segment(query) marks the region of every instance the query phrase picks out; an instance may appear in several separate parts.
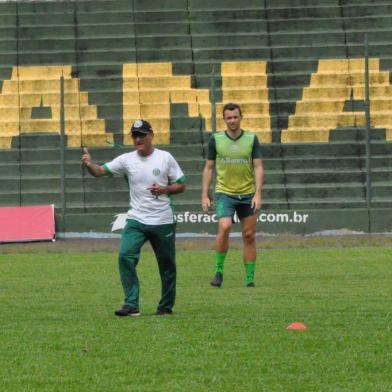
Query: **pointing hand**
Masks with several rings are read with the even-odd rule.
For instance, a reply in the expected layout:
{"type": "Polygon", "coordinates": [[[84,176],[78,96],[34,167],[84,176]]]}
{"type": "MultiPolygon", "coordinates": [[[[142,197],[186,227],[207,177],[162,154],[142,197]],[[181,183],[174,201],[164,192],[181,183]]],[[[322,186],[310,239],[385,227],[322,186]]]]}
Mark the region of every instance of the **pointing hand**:
{"type": "Polygon", "coordinates": [[[91,156],[87,148],[85,147],[83,147],[83,152],[81,160],[83,165],[87,167],[90,166],[90,165],[92,161],[91,156]]]}

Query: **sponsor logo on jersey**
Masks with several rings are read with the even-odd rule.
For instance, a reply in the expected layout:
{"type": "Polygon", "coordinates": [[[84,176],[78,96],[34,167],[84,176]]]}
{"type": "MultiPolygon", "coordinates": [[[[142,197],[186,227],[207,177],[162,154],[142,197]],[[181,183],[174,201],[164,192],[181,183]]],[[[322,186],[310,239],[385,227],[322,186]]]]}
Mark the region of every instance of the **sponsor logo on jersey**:
{"type": "Polygon", "coordinates": [[[248,164],[250,163],[250,159],[246,158],[236,158],[225,157],[221,158],[218,158],[219,162],[219,163],[226,164],[248,164]]]}

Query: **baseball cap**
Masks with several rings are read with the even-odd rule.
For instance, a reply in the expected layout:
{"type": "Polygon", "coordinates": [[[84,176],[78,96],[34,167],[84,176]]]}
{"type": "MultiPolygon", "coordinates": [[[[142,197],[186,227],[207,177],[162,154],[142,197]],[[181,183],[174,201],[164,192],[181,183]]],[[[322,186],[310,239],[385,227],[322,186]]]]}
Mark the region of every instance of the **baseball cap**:
{"type": "Polygon", "coordinates": [[[152,132],[152,128],[150,124],[150,123],[144,120],[136,120],[132,125],[131,129],[131,133],[140,133],[147,134],[151,132],[152,132]]]}

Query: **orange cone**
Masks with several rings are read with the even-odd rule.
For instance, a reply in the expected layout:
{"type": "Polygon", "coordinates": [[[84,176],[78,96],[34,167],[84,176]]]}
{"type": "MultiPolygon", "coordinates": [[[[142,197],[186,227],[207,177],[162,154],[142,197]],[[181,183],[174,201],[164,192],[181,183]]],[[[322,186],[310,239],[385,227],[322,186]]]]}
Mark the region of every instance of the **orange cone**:
{"type": "Polygon", "coordinates": [[[307,329],[306,325],[300,322],[294,322],[290,324],[289,324],[286,329],[289,330],[299,330],[303,331],[307,330],[307,329]]]}

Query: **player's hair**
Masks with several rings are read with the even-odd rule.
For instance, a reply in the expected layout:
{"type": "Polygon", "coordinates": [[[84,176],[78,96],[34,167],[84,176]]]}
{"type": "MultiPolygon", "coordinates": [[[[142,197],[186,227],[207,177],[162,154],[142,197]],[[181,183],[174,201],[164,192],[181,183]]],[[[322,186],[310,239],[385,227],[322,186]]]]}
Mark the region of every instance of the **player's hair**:
{"type": "Polygon", "coordinates": [[[232,111],[236,109],[238,109],[241,117],[242,117],[242,114],[240,106],[238,104],[234,103],[231,102],[224,105],[222,112],[223,118],[226,110],[232,111]]]}

